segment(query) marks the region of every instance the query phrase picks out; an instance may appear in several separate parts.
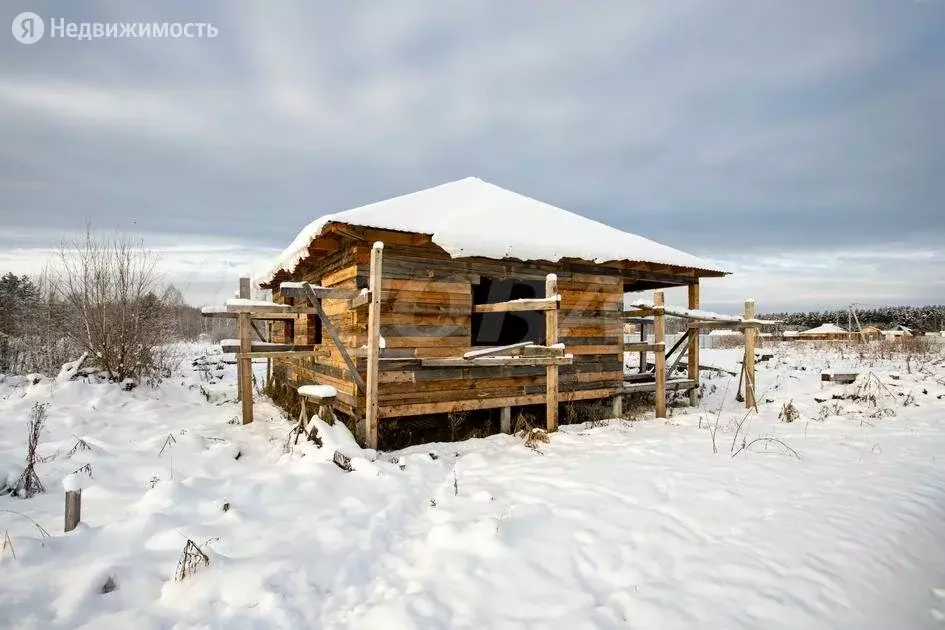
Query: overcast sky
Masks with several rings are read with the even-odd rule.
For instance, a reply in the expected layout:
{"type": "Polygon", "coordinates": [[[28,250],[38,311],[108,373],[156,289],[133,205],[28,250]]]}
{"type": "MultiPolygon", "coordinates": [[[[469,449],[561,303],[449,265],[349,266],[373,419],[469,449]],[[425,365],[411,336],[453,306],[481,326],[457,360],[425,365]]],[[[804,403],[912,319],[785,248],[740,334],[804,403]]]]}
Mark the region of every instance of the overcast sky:
{"type": "Polygon", "coordinates": [[[2,6],[7,25],[23,10],[70,21],[211,22],[220,32],[214,39],[49,39],[20,45],[6,26],[0,38],[0,271],[35,272],[62,237],[91,221],[95,228],[132,230],[163,251],[169,276],[193,302],[218,301],[232,291],[239,272],[265,264],[314,217],[471,175],[725,264],[736,275],[704,284],[704,305],[731,311],[748,295],[757,298],[759,311],[869,304],[945,303],[945,1],[610,1],[340,2],[13,2],[2,6]]]}

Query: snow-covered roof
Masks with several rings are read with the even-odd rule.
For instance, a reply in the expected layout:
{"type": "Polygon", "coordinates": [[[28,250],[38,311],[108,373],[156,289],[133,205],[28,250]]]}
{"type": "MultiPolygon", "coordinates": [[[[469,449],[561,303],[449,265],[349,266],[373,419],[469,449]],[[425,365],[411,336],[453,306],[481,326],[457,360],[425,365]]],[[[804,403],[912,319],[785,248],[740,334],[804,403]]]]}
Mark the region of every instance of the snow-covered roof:
{"type": "Polygon", "coordinates": [[[259,284],[270,284],[281,269],[290,272],[308,255],[308,247],[330,222],[431,235],[433,242],[454,257],[508,258],[555,261],[567,257],[602,262],[624,260],[658,263],[718,272],[725,272],[712,262],[502,188],[474,177],[470,177],[384,201],[320,217],[305,227],[272,266],[257,274],[259,284]]]}
{"type": "Polygon", "coordinates": [[[846,333],[849,332],[848,331],[832,323],[824,323],[819,326],[804,331],[797,334],[801,335],[816,334],[846,333]]]}

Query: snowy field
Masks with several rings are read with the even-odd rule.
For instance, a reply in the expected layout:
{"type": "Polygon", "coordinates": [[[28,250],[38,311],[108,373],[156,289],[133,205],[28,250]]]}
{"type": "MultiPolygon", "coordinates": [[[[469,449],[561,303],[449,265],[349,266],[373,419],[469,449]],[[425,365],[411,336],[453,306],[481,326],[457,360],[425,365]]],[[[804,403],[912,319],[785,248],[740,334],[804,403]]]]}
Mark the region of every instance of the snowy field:
{"type": "MultiPolygon", "coordinates": [[[[231,424],[239,409],[225,394],[235,380],[232,366],[209,372],[225,376],[206,399],[188,357],[178,375],[154,389],[142,386],[128,393],[110,384],[6,377],[0,383],[0,472],[22,470],[28,416],[34,403],[49,403],[38,473],[48,492],[28,500],[0,496],[0,533],[11,541],[0,556],[0,628],[184,629],[197,628],[843,628],[945,628],[945,365],[941,358],[870,359],[848,352],[782,347],[758,367],[759,414],[748,414],[735,399],[736,380],[726,376],[705,379],[706,395],[700,408],[673,408],[670,420],[613,421],[564,427],[536,452],[511,435],[381,454],[357,448],[343,427],[320,425],[326,447],[300,446],[285,452],[288,423],[273,405],[257,403],[257,423],[247,427],[231,424]],[[84,466],[83,521],[75,532],[62,533],[63,478],[84,466]],[[179,584],[173,578],[187,538],[206,550],[211,564],[179,584]],[[855,386],[820,384],[820,370],[825,367],[868,371],[855,386]],[[351,456],[354,471],[346,473],[329,461],[336,447],[351,456]],[[792,399],[799,415],[792,423],[778,422],[781,407],[792,399]]],[[[737,365],[739,350],[704,350],[702,361],[731,369],[737,365]]],[[[191,358],[208,349],[191,345],[191,358]]]]}

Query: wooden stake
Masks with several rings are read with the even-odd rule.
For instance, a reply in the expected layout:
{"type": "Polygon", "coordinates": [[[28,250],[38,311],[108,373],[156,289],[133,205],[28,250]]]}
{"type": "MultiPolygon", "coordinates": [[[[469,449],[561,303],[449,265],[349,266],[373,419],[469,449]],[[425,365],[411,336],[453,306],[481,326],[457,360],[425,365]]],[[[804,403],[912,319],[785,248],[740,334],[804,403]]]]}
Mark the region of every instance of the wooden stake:
{"type": "MultiPolygon", "coordinates": [[[[691,390],[689,394],[690,402],[690,406],[698,406],[699,402],[699,386],[700,381],[699,362],[700,338],[700,332],[699,328],[691,328],[688,349],[688,379],[696,381],[697,387],[691,390]]],[[[688,286],[688,308],[691,310],[697,310],[700,306],[700,287],[699,282],[697,279],[696,282],[688,286]]]]}
{"type": "Polygon", "coordinates": [[[511,407],[502,407],[500,410],[500,432],[507,434],[511,434],[512,430],[511,421],[511,407]]]}
{"type": "Polygon", "coordinates": [[[380,313],[382,290],[382,255],[384,246],[382,242],[375,242],[371,251],[369,286],[370,300],[368,304],[367,359],[366,371],[365,434],[368,447],[376,449],[378,441],[378,420],[379,416],[378,393],[378,370],[380,354],[380,313]]]}
{"type": "Polygon", "coordinates": [[[81,519],[81,490],[65,491],[64,532],[70,532],[76,528],[81,519]]]}
{"type": "MultiPolygon", "coordinates": [[[[755,344],[756,328],[747,328],[744,333],[745,343],[743,364],[745,371],[745,400],[746,408],[756,407],[755,393],[755,344]]],[[[744,320],[752,320],[755,316],[755,300],[750,298],[745,301],[744,316],[744,320]]]]}
{"type": "MultiPolygon", "coordinates": [[[[558,427],[558,365],[547,365],[546,370],[546,429],[550,432],[556,431],[558,427]]],[[[545,311],[546,345],[551,346],[558,343],[558,308],[545,311]]],[[[557,276],[549,273],[546,277],[545,297],[550,298],[558,294],[557,276]]]]}
{"type": "MultiPolygon", "coordinates": [[[[663,349],[659,349],[655,352],[656,418],[666,418],[666,358],[663,349]]],[[[665,344],[665,333],[663,308],[664,302],[664,295],[662,291],[654,291],[654,314],[653,318],[654,328],[654,343],[659,344],[665,344]]]]}
{"type": "MultiPolygon", "coordinates": [[[[647,371],[647,352],[642,350],[639,354],[639,373],[642,374],[647,371]]],[[[640,334],[639,336],[641,344],[647,342],[646,327],[646,323],[641,321],[639,324],[640,328],[640,334]]]]}

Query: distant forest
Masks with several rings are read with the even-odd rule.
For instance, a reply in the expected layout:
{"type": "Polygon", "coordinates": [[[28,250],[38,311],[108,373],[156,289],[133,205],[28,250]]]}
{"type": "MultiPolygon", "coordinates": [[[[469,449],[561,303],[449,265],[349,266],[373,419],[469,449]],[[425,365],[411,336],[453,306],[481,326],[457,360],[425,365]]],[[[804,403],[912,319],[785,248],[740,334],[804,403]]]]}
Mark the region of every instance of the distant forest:
{"type": "MultiPolygon", "coordinates": [[[[872,325],[882,329],[889,329],[900,324],[920,332],[929,332],[945,330],[945,305],[933,306],[897,306],[866,308],[860,307],[855,310],[862,326],[872,325]]],[[[833,323],[847,329],[855,329],[856,326],[848,309],[788,313],[784,312],[762,314],[760,318],[781,320],[785,322],[784,327],[788,329],[806,329],[825,323],[833,323]]]]}

